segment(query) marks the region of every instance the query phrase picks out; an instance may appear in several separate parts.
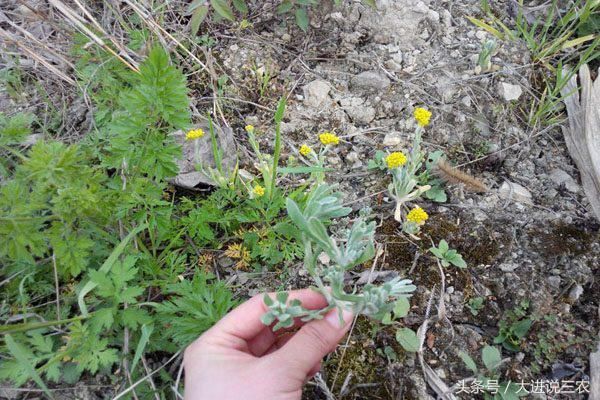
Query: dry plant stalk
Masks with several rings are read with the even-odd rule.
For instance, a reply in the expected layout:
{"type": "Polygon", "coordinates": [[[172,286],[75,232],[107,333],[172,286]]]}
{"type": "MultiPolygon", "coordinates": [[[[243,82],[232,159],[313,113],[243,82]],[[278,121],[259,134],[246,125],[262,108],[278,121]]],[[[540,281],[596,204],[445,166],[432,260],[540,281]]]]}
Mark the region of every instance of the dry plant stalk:
{"type": "MultiPolygon", "coordinates": [[[[600,222],[600,78],[593,82],[591,78],[589,67],[585,64],[575,73],[561,91],[568,114],[569,127],[563,127],[563,132],[568,150],[579,171],[584,192],[596,217],[600,222]],[[577,80],[578,76],[581,89],[580,93],[577,80]]],[[[567,75],[571,71],[565,70],[562,74],[567,75]]]]}
{"type": "Polygon", "coordinates": [[[438,177],[449,183],[458,184],[462,184],[469,191],[477,193],[483,193],[489,191],[488,187],[481,180],[458,169],[452,166],[444,160],[440,159],[436,165],[436,173],[438,177]]]}

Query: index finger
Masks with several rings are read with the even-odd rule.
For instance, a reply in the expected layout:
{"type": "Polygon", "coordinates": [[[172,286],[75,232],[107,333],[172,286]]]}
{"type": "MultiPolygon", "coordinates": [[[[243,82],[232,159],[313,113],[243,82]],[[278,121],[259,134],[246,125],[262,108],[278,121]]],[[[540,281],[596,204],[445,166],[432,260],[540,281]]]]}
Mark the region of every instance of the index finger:
{"type": "MultiPolygon", "coordinates": [[[[239,306],[229,313],[207,332],[208,335],[219,334],[224,334],[231,335],[243,340],[248,341],[252,339],[262,331],[265,326],[261,320],[262,315],[269,311],[263,300],[264,294],[258,294],[239,306]]],[[[303,307],[310,309],[317,309],[327,307],[327,300],[319,293],[311,289],[302,289],[300,290],[289,291],[288,301],[296,299],[301,301],[303,307]]],[[[269,293],[270,297],[276,293],[269,293]]]]}

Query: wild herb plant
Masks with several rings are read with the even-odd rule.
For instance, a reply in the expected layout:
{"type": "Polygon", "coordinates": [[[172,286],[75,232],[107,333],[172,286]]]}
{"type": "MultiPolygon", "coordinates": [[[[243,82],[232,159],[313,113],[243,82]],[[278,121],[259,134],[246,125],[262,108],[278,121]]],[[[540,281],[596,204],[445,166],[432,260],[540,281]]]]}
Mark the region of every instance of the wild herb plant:
{"type": "MultiPolygon", "coordinates": [[[[528,392],[524,390],[516,383],[510,380],[506,381],[499,379],[501,378],[500,369],[503,362],[500,351],[496,347],[487,345],[482,348],[481,359],[485,368],[478,367],[472,357],[464,351],[459,351],[459,356],[465,365],[475,376],[473,383],[485,400],[493,400],[516,399],[527,396],[528,392]]],[[[463,380],[456,385],[455,394],[473,393],[474,394],[467,380],[463,380]]]]}
{"type": "Polygon", "coordinates": [[[447,195],[444,188],[444,181],[437,176],[435,171],[439,161],[444,158],[444,153],[441,151],[435,151],[428,154],[425,163],[425,168],[421,174],[419,174],[419,185],[422,186],[429,185],[431,188],[424,193],[424,197],[435,202],[443,203],[447,201],[447,195]]]}
{"type": "MultiPolygon", "coordinates": [[[[180,150],[169,135],[172,130],[189,126],[187,90],[184,75],[172,65],[167,54],[155,47],[141,65],[139,76],[126,74],[128,80],[120,86],[118,101],[101,103],[102,115],[97,130],[77,146],[41,139],[28,149],[12,145],[29,133],[30,118],[4,121],[0,133],[0,142],[12,157],[4,172],[0,193],[0,264],[6,280],[3,289],[4,301],[11,305],[10,313],[2,313],[5,342],[1,349],[3,364],[0,379],[8,379],[19,385],[31,378],[49,395],[44,381],[75,382],[84,373],[110,372],[117,363],[134,378],[142,372],[133,369],[143,352],[178,347],[186,337],[171,338],[156,333],[173,323],[184,325],[195,319],[198,334],[232,306],[231,295],[223,284],[208,285],[209,276],[190,283],[179,278],[187,269],[187,257],[184,241],[186,228],[174,217],[173,202],[165,197],[166,179],[177,172],[175,159],[180,150]],[[189,303],[189,284],[209,301],[205,304],[189,303]],[[163,290],[170,297],[163,307],[154,307],[156,298],[152,294],[155,289],[163,290]],[[181,304],[181,300],[187,304],[175,311],[168,304],[181,304]]],[[[120,79],[114,79],[108,85],[119,85],[120,79]]]]}
{"type": "Polygon", "coordinates": [[[419,200],[422,196],[426,196],[430,190],[434,189],[430,198],[444,202],[446,198],[439,179],[433,178],[433,165],[441,157],[441,153],[436,153],[427,158],[421,148],[421,140],[423,129],[430,123],[431,112],[423,108],[415,108],[414,115],[417,125],[412,145],[408,155],[398,151],[387,154],[383,152],[377,152],[374,159],[369,162],[368,169],[376,169],[387,170],[392,177],[392,181],[388,186],[388,192],[395,201],[395,207],[394,216],[395,220],[401,223],[403,231],[413,236],[419,233],[421,227],[428,218],[428,214],[418,206],[414,206],[410,210],[407,204],[419,200]]]}
{"type": "Polygon", "coordinates": [[[305,321],[322,318],[325,313],[333,309],[338,310],[342,319],[342,310],[352,311],[355,315],[362,314],[382,321],[390,314],[397,300],[409,296],[415,289],[410,280],[395,278],[379,286],[368,284],[359,291],[346,292],[344,282],[344,272],[373,258],[375,253],[374,244],[375,223],[366,221],[365,216],[359,216],[345,235],[344,240],[339,241],[328,233],[326,227],[333,219],[348,215],[350,209],[341,205],[340,195],[334,192],[332,187],[324,183],[315,187],[310,191],[302,209],[293,199],[287,198],[287,213],[301,233],[301,239],[304,246],[304,266],[316,285],[315,289],[326,298],[328,305],[320,310],[307,310],[298,301],[287,302],[287,294],[281,292],[273,299],[266,294],[264,300],[269,310],[263,317],[263,322],[268,325],[276,321],[274,330],[292,326],[296,317],[305,321]],[[326,254],[330,261],[327,265],[320,262],[318,257],[322,253],[326,254]]]}
{"type": "Polygon", "coordinates": [[[333,133],[327,131],[319,134],[319,141],[320,143],[318,152],[306,143],[301,145],[298,151],[302,158],[302,159],[308,167],[304,168],[297,168],[296,171],[301,172],[311,172],[310,180],[318,185],[324,182],[325,176],[327,169],[325,166],[326,158],[328,154],[334,146],[338,145],[340,141],[339,137],[333,133]]]}
{"type": "Polygon", "coordinates": [[[483,73],[488,72],[493,70],[491,59],[495,52],[497,48],[496,42],[493,40],[486,40],[482,45],[475,70],[476,73],[483,73]]]}
{"type": "Polygon", "coordinates": [[[27,138],[31,133],[31,126],[34,120],[34,115],[25,113],[18,113],[9,117],[0,112],[0,179],[8,177],[10,168],[14,166],[13,161],[21,156],[18,147],[19,145],[23,145],[27,138]]]}
{"type": "Polygon", "coordinates": [[[529,304],[529,300],[525,299],[515,306],[513,310],[508,310],[498,324],[499,328],[498,334],[494,339],[494,344],[502,344],[505,349],[512,351],[519,351],[523,339],[525,338],[536,319],[534,316],[528,315],[529,304]]]}
{"type": "Polygon", "coordinates": [[[447,267],[451,264],[459,268],[465,268],[468,266],[460,254],[454,249],[450,249],[448,243],[442,239],[439,243],[438,247],[432,246],[429,250],[441,263],[442,267],[447,267]]]}

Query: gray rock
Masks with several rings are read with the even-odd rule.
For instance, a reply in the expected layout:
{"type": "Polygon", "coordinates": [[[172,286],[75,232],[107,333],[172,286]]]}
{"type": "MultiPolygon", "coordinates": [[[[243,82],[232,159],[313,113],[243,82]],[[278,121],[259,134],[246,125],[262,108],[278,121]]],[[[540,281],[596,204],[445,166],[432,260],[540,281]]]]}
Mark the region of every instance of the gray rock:
{"type": "MultiPolygon", "coordinates": [[[[203,137],[198,139],[187,141],[185,138],[186,132],[180,130],[173,133],[176,142],[182,146],[182,157],[176,161],[179,168],[179,172],[177,176],[170,181],[174,185],[190,189],[195,187],[199,184],[217,185],[209,174],[203,171],[198,171],[196,167],[200,163],[206,172],[210,168],[215,169],[216,167],[211,141],[209,127],[206,121],[193,128],[196,129],[200,128],[206,133],[203,137]]],[[[231,176],[233,173],[238,161],[237,149],[233,135],[233,131],[227,127],[223,127],[213,124],[218,145],[222,153],[221,166],[225,176],[231,176]]]]}
{"type": "Polygon", "coordinates": [[[329,94],[331,87],[329,83],[323,80],[316,80],[311,82],[304,86],[303,90],[304,98],[304,104],[310,107],[316,108],[320,108],[326,105],[329,99],[329,94]]]}
{"type": "Polygon", "coordinates": [[[372,107],[368,106],[354,106],[356,107],[351,107],[346,110],[353,122],[361,124],[367,124],[374,120],[376,114],[376,110],[372,107]]]}
{"type": "Polygon", "coordinates": [[[505,181],[498,190],[498,194],[501,198],[506,199],[513,200],[525,204],[533,204],[532,196],[528,189],[516,183],[508,181],[505,181]]]}
{"type": "Polygon", "coordinates": [[[391,82],[385,75],[376,71],[367,71],[359,74],[355,76],[351,79],[351,85],[356,88],[364,90],[373,91],[378,91],[383,90],[390,86],[391,82]]]}
{"type": "Polygon", "coordinates": [[[578,284],[576,284],[570,291],[568,295],[569,300],[573,303],[577,301],[584,292],[584,290],[582,286],[578,284]]]}
{"type": "Polygon", "coordinates": [[[560,287],[561,281],[561,277],[559,276],[554,275],[547,278],[547,281],[549,285],[555,289],[559,289],[560,287]]]}
{"type": "Polygon", "coordinates": [[[512,272],[518,268],[519,266],[518,264],[514,263],[504,263],[499,265],[500,270],[501,270],[504,272],[512,272]]]}
{"type": "Polygon", "coordinates": [[[520,97],[522,93],[522,89],[521,86],[517,85],[510,84],[503,81],[500,85],[500,92],[505,101],[509,101],[516,100],[520,97]]]}
{"type": "Polygon", "coordinates": [[[566,171],[557,168],[550,171],[549,178],[558,186],[564,185],[567,190],[573,193],[577,193],[579,190],[579,185],[575,181],[566,171]]]}
{"type": "Polygon", "coordinates": [[[371,122],[375,118],[376,112],[374,108],[370,106],[365,104],[365,100],[359,97],[348,97],[340,99],[340,103],[342,107],[354,123],[363,124],[367,124],[371,122]]]}
{"type": "Polygon", "coordinates": [[[397,132],[391,132],[386,134],[383,140],[383,145],[392,147],[393,146],[397,146],[401,144],[402,143],[402,139],[399,133],[397,132]]]}

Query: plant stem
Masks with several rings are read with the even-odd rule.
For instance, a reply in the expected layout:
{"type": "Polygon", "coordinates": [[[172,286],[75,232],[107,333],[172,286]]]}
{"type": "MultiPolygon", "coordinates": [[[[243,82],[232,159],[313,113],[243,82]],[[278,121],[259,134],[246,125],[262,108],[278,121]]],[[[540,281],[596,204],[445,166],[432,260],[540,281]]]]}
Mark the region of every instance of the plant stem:
{"type": "Polygon", "coordinates": [[[273,157],[273,163],[271,180],[270,187],[270,191],[269,196],[272,201],[275,190],[277,177],[277,168],[279,160],[281,148],[281,123],[285,109],[286,104],[285,97],[282,97],[279,102],[277,110],[274,117],[275,123],[275,143],[273,157]]]}

